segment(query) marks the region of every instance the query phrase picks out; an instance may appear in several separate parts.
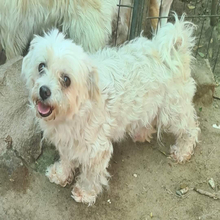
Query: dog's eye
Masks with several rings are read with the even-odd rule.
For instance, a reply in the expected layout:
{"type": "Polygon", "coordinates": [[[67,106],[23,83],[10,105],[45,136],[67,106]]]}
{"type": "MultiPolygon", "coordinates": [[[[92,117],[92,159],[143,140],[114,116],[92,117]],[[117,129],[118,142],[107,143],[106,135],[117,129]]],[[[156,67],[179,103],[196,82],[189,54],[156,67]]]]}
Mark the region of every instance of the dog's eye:
{"type": "Polygon", "coordinates": [[[45,63],[40,63],[38,67],[38,70],[40,74],[46,66],[45,63]]]}
{"type": "Polygon", "coordinates": [[[63,83],[65,87],[69,87],[71,83],[71,81],[69,77],[68,76],[64,76],[63,79],[63,83]]]}

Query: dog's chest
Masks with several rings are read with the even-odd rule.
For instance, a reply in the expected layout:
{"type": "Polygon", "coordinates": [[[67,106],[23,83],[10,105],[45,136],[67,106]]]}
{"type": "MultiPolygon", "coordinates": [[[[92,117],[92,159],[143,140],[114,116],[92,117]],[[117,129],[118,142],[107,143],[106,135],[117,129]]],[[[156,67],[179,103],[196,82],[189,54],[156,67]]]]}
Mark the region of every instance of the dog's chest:
{"type": "Polygon", "coordinates": [[[86,152],[86,146],[84,136],[84,132],[81,125],[77,123],[62,123],[64,124],[59,124],[55,126],[48,127],[44,132],[45,137],[49,139],[56,147],[60,154],[66,155],[73,154],[72,157],[78,158],[86,152]]]}

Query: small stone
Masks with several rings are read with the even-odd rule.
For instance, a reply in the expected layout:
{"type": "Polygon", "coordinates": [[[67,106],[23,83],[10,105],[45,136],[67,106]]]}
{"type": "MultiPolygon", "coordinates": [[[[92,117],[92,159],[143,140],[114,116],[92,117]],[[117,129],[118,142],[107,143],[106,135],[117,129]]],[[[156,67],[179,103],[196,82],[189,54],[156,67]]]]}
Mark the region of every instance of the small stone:
{"type": "Polygon", "coordinates": [[[176,193],[178,196],[182,196],[181,192],[178,190],[177,189],[176,193]]]}
{"type": "Polygon", "coordinates": [[[211,127],[218,129],[220,129],[220,125],[216,124],[212,124],[214,125],[211,127]]]}
{"type": "Polygon", "coordinates": [[[215,189],[215,183],[213,178],[211,178],[208,182],[212,189],[215,189]]]}
{"type": "Polygon", "coordinates": [[[182,188],[176,191],[176,194],[179,196],[181,196],[185,194],[189,191],[189,188],[187,187],[183,188],[182,188]]]}
{"type": "Polygon", "coordinates": [[[111,200],[109,199],[106,201],[110,204],[111,204],[111,200]]]}
{"type": "Polygon", "coordinates": [[[7,142],[7,149],[11,149],[12,147],[12,139],[10,135],[8,135],[5,139],[6,144],[7,142]]]}
{"type": "Polygon", "coordinates": [[[216,104],[215,107],[216,108],[220,107],[216,104]]]}
{"type": "Polygon", "coordinates": [[[137,174],[133,174],[134,177],[137,178],[137,174]]]}
{"type": "Polygon", "coordinates": [[[187,187],[180,190],[180,191],[182,195],[186,194],[189,190],[189,188],[187,187]]]}

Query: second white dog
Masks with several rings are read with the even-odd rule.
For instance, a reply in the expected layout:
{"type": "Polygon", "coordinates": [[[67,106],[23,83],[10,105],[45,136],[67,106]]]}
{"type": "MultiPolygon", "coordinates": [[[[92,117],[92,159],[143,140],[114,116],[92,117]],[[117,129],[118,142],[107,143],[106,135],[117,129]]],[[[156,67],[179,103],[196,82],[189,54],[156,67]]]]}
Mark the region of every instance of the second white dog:
{"type": "Polygon", "coordinates": [[[80,166],[81,172],[72,190],[72,196],[77,202],[94,203],[103,186],[107,186],[109,174],[107,169],[113,150],[112,141],[119,141],[128,133],[136,141],[144,141],[149,139],[156,126],[159,138],[162,130],[173,133],[176,137],[176,143],[171,148],[171,156],[180,163],[189,159],[193,153],[198,137],[199,128],[197,124],[197,117],[192,102],[196,87],[191,75],[191,65],[192,59],[191,50],[194,45],[193,31],[194,27],[191,23],[184,21],[184,17],[178,21],[177,15],[175,24],[168,23],[158,31],[157,35],[151,41],[143,37],[138,38],[119,48],[108,48],[99,51],[93,55],[89,55],[79,46],[64,37],[58,30],[54,30],[42,37],[37,36],[32,40],[29,53],[23,60],[22,72],[30,92],[30,100],[38,118],[41,127],[44,132],[44,137],[50,140],[56,147],[60,154],[60,161],[50,166],[46,174],[50,181],[63,186],[72,182],[75,169],[80,166]]]}
{"type": "Polygon", "coordinates": [[[116,14],[118,0],[60,0],[51,0],[47,1],[43,0],[28,0],[10,1],[0,0],[0,42],[6,54],[7,60],[19,55],[22,55],[35,34],[41,35],[44,31],[55,27],[59,29],[75,42],[83,47],[86,52],[95,52],[109,43],[109,40],[112,33],[112,21],[116,14]]]}

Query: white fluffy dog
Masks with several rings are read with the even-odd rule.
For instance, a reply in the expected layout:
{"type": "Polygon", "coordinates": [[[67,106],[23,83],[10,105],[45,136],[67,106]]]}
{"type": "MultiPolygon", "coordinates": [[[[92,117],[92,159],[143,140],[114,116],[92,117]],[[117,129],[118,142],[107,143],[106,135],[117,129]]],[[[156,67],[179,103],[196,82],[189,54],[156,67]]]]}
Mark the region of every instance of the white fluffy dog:
{"type": "Polygon", "coordinates": [[[81,45],[85,51],[94,52],[103,47],[109,42],[112,32],[112,23],[113,17],[117,17],[116,13],[118,0],[41,0],[12,0],[10,1],[0,0],[0,42],[4,50],[5,50],[7,59],[10,59],[18,55],[22,55],[29,43],[32,39],[34,34],[41,34],[43,31],[53,27],[57,27],[75,42],[81,45]]]}
{"type": "Polygon", "coordinates": [[[191,51],[194,44],[193,32],[194,28],[193,24],[185,21],[183,16],[179,21],[175,15],[175,24],[168,23],[158,31],[157,35],[151,40],[140,37],[118,48],[105,48],[92,55],[85,53],[82,47],[75,44],[72,40],[66,39],[64,35],[57,30],[53,30],[43,37],[37,36],[32,40],[29,52],[23,61],[22,72],[30,92],[30,99],[39,121],[41,128],[44,132],[44,137],[50,140],[58,149],[60,156],[60,160],[48,168],[46,174],[50,181],[63,186],[72,182],[74,171],[77,167],[81,167],[81,173],[78,177],[72,191],[72,196],[77,202],[94,203],[98,194],[102,191],[102,186],[107,186],[109,175],[107,169],[113,150],[112,142],[121,140],[127,132],[134,141],[144,141],[149,139],[156,126],[159,138],[161,130],[173,133],[176,137],[176,143],[171,148],[171,156],[180,163],[190,159],[197,141],[199,129],[195,110],[192,101],[196,89],[194,81],[191,76],[191,63],[193,59],[191,51]]]}

